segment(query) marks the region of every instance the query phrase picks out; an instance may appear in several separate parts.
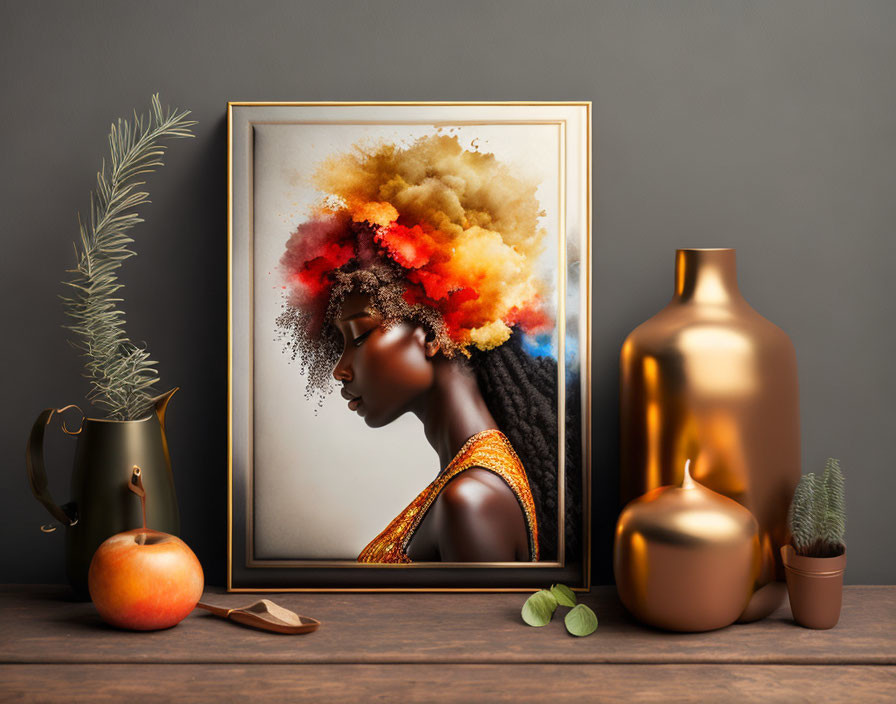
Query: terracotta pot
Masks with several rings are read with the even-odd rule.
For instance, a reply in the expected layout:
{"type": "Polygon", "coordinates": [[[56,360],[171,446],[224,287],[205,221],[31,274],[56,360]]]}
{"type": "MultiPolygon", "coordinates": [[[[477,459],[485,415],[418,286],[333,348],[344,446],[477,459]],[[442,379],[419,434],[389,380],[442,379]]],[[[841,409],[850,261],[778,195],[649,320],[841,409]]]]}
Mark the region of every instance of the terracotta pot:
{"type": "Polygon", "coordinates": [[[801,626],[814,629],[830,629],[837,624],[841,610],[843,586],[843,576],[846,564],[846,552],[836,557],[819,558],[799,556],[790,544],[781,547],[781,554],[784,565],[791,609],[795,621],[801,626]]]}

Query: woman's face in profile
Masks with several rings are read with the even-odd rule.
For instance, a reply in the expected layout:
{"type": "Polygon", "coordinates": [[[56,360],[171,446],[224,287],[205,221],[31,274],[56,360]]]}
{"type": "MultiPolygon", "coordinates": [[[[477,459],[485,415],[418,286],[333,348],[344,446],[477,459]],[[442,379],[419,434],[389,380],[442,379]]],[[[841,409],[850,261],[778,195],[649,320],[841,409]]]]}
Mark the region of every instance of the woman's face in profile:
{"type": "Polygon", "coordinates": [[[353,293],[345,297],[340,318],[334,323],[343,338],[343,352],[333,371],[333,377],[342,383],[342,395],[348,402],[349,409],[358,413],[370,427],[382,427],[412,409],[433,384],[434,373],[431,358],[427,356],[426,334],[422,327],[403,322],[384,328],[382,315],[374,309],[369,294],[353,293]]]}

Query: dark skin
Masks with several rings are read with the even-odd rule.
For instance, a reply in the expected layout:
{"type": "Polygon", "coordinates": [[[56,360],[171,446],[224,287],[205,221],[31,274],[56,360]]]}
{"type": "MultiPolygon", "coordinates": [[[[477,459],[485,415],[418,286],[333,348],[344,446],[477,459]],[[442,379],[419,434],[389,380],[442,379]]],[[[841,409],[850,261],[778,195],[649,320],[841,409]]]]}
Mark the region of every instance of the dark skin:
{"type": "MultiPolygon", "coordinates": [[[[370,296],[358,292],[346,296],[337,326],[344,340],[343,352],[333,372],[334,377],[343,384],[341,395],[349,401],[349,409],[358,413],[370,427],[381,427],[410,411],[423,422],[425,436],[439,456],[441,467],[446,467],[469,438],[477,432],[498,428],[483,399],[473,372],[463,360],[446,358],[440,351],[438,343],[428,339],[423,327],[405,322],[385,327],[382,316],[372,307],[370,296]]],[[[528,536],[523,512],[513,492],[503,479],[485,468],[472,467],[451,479],[425,515],[408,545],[407,553],[412,561],[487,562],[528,561],[528,536]]]]}

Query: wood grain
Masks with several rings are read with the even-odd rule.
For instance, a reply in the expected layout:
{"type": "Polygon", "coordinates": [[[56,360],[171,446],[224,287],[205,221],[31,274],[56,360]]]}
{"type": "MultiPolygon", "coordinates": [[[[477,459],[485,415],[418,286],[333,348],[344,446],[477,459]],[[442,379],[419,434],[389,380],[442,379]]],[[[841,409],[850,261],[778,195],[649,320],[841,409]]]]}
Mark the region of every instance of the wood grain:
{"type": "Polygon", "coordinates": [[[226,701],[278,702],[344,702],[399,701],[405,704],[421,702],[552,702],[720,702],[815,702],[860,701],[864,704],[893,701],[896,691],[896,668],[884,666],[654,665],[431,665],[208,665],[68,665],[0,665],[0,700],[23,702],[79,702],[162,701],[193,702],[226,701]]]}
{"type": "MultiPolygon", "coordinates": [[[[320,630],[308,635],[286,636],[251,630],[198,611],[170,630],[147,633],[123,632],[104,625],[91,604],[67,601],[67,588],[56,586],[10,586],[0,588],[0,663],[393,664],[415,663],[492,664],[547,664],[551,663],[634,664],[896,665],[896,586],[847,586],[840,624],[830,631],[811,631],[793,624],[787,605],[764,621],[701,634],[670,634],[641,626],[628,619],[612,588],[600,587],[579,599],[597,612],[601,626],[595,634],[583,639],[568,636],[558,615],[546,628],[529,628],[522,623],[519,615],[525,594],[303,594],[295,593],[267,595],[280,605],[321,622],[320,630]]],[[[232,607],[243,606],[257,599],[252,594],[224,594],[221,589],[207,589],[202,601],[232,607]]]]}

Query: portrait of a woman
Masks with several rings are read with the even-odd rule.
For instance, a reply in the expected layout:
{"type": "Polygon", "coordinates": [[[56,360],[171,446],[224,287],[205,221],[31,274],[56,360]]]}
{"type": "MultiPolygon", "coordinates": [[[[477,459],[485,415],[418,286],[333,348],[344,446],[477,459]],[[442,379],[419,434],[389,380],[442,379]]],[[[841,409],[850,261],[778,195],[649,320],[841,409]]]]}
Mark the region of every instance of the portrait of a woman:
{"type": "Polygon", "coordinates": [[[346,403],[346,412],[358,415],[369,428],[382,428],[408,413],[416,417],[438,460],[431,483],[362,549],[356,560],[368,563],[453,562],[530,562],[556,559],[558,544],[558,494],[557,359],[549,352],[555,324],[536,262],[545,245],[535,186],[487,152],[463,148],[455,137],[435,134],[404,145],[386,143],[360,146],[322,161],[314,175],[315,186],[325,196],[310,217],[291,232],[281,258],[285,305],[276,322],[288,349],[307,377],[308,394],[338,391],[346,403]]]}

